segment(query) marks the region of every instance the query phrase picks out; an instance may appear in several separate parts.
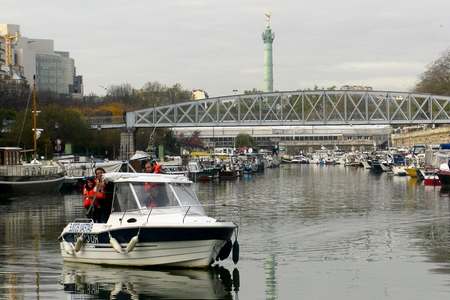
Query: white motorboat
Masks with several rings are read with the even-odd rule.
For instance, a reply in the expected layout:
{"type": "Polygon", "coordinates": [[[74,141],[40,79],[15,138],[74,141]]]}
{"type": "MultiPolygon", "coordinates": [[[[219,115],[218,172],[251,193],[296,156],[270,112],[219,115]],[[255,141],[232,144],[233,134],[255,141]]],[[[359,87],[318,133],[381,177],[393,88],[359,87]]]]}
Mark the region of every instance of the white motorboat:
{"type": "Polygon", "coordinates": [[[192,188],[192,182],[183,176],[159,174],[131,173],[106,173],[104,178],[108,188],[113,188],[112,211],[106,223],[95,223],[91,220],[76,220],[65,227],[60,237],[60,249],[64,261],[111,265],[136,266],[151,266],[158,265],[188,267],[207,267],[217,259],[226,259],[233,251],[233,261],[237,262],[239,247],[236,239],[237,233],[237,226],[231,222],[223,222],[207,216],[204,211],[192,188]],[[235,232],[235,242],[230,240],[235,232]]]}
{"type": "Polygon", "coordinates": [[[69,155],[56,158],[56,161],[63,166],[66,173],[65,178],[65,183],[76,183],[86,177],[95,176],[94,172],[96,168],[103,168],[107,172],[117,172],[121,169],[124,162],[122,161],[96,160],[86,157],[80,157],[72,155],[69,155]]]}
{"type": "Polygon", "coordinates": [[[407,176],[407,173],[404,166],[392,166],[392,171],[394,175],[399,176],[407,176]]]}
{"type": "Polygon", "coordinates": [[[364,168],[367,169],[371,169],[372,167],[367,160],[362,160],[361,162],[364,168]]]}

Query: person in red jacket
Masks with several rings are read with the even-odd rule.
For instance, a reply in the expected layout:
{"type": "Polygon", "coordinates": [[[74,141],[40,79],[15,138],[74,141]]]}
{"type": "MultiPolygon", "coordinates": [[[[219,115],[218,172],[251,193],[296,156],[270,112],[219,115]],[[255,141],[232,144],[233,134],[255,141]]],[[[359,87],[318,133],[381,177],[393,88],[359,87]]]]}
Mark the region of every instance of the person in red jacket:
{"type": "Polygon", "coordinates": [[[156,174],[158,173],[161,173],[161,165],[159,164],[154,160],[152,160],[151,163],[153,170],[153,172],[151,172],[156,174]]]}
{"type": "Polygon", "coordinates": [[[90,209],[91,205],[93,205],[93,203],[95,196],[96,191],[95,190],[95,180],[93,179],[88,179],[83,189],[83,207],[88,210],[90,209]]]}
{"type": "Polygon", "coordinates": [[[96,189],[95,198],[95,207],[98,214],[95,215],[96,219],[95,221],[101,223],[106,223],[108,219],[111,212],[112,198],[112,193],[105,182],[103,176],[105,170],[100,167],[95,169],[96,182],[95,191],[96,189]]]}
{"type": "Polygon", "coordinates": [[[154,159],[151,160],[146,162],[144,166],[144,172],[147,173],[161,173],[161,165],[157,163],[154,159]]]}
{"type": "Polygon", "coordinates": [[[87,210],[86,215],[88,218],[92,218],[95,222],[100,222],[101,210],[100,199],[102,199],[104,194],[97,192],[97,187],[96,182],[94,178],[89,178],[86,182],[85,186],[83,190],[83,207],[87,210]]]}

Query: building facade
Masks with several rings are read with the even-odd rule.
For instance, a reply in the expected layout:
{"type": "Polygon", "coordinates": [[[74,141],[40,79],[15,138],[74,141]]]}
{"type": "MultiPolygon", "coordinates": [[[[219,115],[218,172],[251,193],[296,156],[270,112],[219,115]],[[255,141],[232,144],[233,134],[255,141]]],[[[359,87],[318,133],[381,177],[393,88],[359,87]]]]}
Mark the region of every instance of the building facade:
{"type": "Polygon", "coordinates": [[[73,89],[75,74],[74,60],[70,58],[68,52],[56,52],[53,54],[36,54],[36,68],[37,82],[39,90],[44,91],[51,92],[62,95],[69,95],[73,89]]]}
{"type": "Polygon", "coordinates": [[[206,146],[211,147],[235,147],[235,137],[241,133],[248,134],[253,137],[257,147],[266,148],[270,148],[276,145],[285,148],[288,153],[295,154],[301,151],[311,151],[320,149],[323,147],[333,149],[337,147],[342,150],[354,150],[369,151],[374,149],[374,147],[382,147],[387,146],[390,134],[392,130],[390,126],[369,125],[371,126],[358,125],[360,126],[284,126],[270,127],[266,126],[252,127],[208,127],[186,128],[178,128],[174,129],[175,135],[180,135],[189,136],[196,131],[200,132],[200,137],[206,146]]]}
{"type": "Polygon", "coordinates": [[[0,66],[4,64],[5,62],[5,43],[1,38],[0,40],[0,66]]]}
{"type": "Polygon", "coordinates": [[[76,75],[75,62],[70,56],[69,52],[55,51],[54,46],[54,41],[49,39],[34,39],[25,37],[20,34],[20,26],[12,24],[0,24],[0,36],[17,36],[13,46],[13,55],[14,53],[13,66],[15,69],[20,70],[22,76],[31,84],[36,76],[37,82],[37,87],[39,91],[53,93],[59,95],[71,96],[75,85],[78,84],[77,89],[77,97],[84,89],[78,85],[83,83],[81,77],[76,75]]]}

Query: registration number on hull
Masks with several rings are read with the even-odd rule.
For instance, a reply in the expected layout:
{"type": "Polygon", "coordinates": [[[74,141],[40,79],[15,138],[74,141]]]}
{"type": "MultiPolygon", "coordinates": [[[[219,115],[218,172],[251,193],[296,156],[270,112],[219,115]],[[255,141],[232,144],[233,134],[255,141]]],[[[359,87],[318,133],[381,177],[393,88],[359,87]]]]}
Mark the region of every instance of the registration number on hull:
{"type": "Polygon", "coordinates": [[[70,223],[68,232],[73,233],[89,233],[92,231],[93,223],[70,223]]]}

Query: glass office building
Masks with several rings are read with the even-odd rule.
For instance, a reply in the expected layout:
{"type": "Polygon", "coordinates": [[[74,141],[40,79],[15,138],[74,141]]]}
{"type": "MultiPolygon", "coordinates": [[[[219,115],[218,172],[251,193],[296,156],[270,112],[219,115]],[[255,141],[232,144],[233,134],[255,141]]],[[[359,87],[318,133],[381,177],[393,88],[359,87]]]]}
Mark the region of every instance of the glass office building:
{"type": "Polygon", "coordinates": [[[74,60],[69,57],[68,53],[55,52],[55,54],[36,54],[36,66],[37,82],[39,90],[42,91],[52,92],[58,94],[62,94],[69,95],[73,87],[75,73],[74,60]]]}

